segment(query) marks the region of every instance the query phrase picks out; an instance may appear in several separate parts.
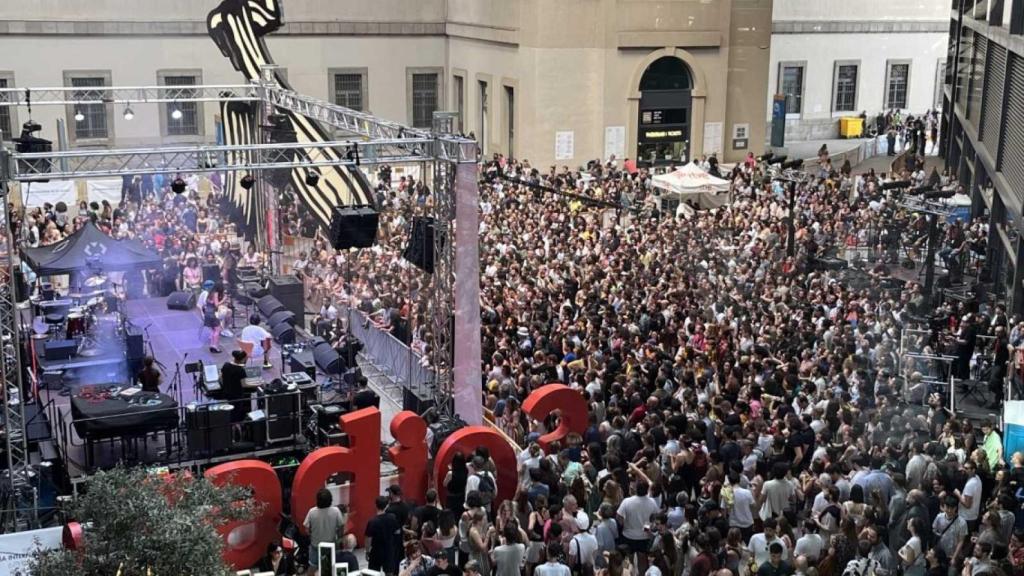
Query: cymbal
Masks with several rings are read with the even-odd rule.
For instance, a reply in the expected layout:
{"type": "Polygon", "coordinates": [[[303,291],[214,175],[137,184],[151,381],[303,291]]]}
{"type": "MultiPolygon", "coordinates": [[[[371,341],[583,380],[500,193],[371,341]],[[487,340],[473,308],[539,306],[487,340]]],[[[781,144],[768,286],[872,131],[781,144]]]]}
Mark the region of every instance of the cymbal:
{"type": "Polygon", "coordinates": [[[107,278],[104,276],[98,275],[89,278],[84,281],[84,285],[88,287],[93,288],[101,286],[107,282],[107,278]]]}
{"type": "Polygon", "coordinates": [[[108,290],[104,290],[95,290],[90,292],[74,293],[69,293],[68,296],[69,298],[79,300],[93,298],[105,294],[108,290]]]}

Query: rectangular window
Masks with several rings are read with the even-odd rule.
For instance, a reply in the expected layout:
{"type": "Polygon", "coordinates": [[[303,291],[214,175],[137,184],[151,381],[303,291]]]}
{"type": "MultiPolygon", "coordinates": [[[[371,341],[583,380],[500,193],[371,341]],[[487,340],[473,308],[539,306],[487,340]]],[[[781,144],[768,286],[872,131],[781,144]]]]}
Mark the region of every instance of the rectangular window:
{"type": "Polygon", "coordinates": [[[479,108],[478,112],[479,116],[478,124],[479,128],[478,142],[483,153],[487,153],[488,113],[488,84],[486,81],[478,80],[479,102],[479,108]]]}
{"type": "Polygon", "coordinates": [[[800,114],[802,111],[802,100],[804,68],[802,65],[783,65],[781,70],[780,81],[780,91],[786,98],[786,114],[800,114]]]}
{"type": "Polygon", "coordinates": [[[419,128],[432,128],[433,113],[438,110],[438,73],[412,73],[412,82],[413,126],[419,128]]]}
{"type": "MultiPolygon", "coordinates": [[[[107,109],[105,104],[98,103],[96,104],[78,104],[74,106],[73,119],[75,140],[105,139],[109,137],[107,122],[107,109]]],[[[105,86],[105,78],[92,76],[71,77],[71,87],[83,89],[72,92],[72,99],[88,99],[93,100],[97,98],[106,96],[106,91],[98,88],[105,86]]]]}
{"type": "MultiPolygon", "coordinates": [[[[9,141],[13,138],[13,124],[11,114],[11,108],[6,106],[0,106],[0,133],[0,140],[9,141]]],[[[0,88],[8,88],[12,86],[7,77],[0,77],[0,88]]],[[[0,101],[6,101],[8,96],[4,93],[0,93],[0,101]]]]}
{"type": "Polygon", "coordinates": [[[364,111],[363,81],[364,75],[356,73],[338,73],[334,75],[334,88],[333,99],[335,104],[349,108],[358,111],[364,111]]]}
{"type": "Polygon", "coordinates": [[[858,64],[840,64],[836,66],[835,75],[834,94],[833,111],[840,112],[846,112],[855,111],[856,105],[858,70],[858,64]]]}
{"type": "Polygon", "coordinates": [[[508,157],[514,157],[514,131],[515,125],[514,104],[514,88],[510,86],[505,86],[506,105],[507,117],[507,146],[506,153],[508,157]]]}
{"type": "Polygon", "coordinates": [[[905,109],[907,106],[908,88],[910,65],[909,63],[890,63],[888,67],[886,90],[886,108],[895,109],[905,109]]]}
{"type": "Polygon", "coordinates": [[[453,78],[454,102],[454,108],[458,115],[456,122],[456,129],[459,133],[464,132],[465,120],[465,111],[464,78],[456,74],[453,78]]]}
{"type": "MultiPolygon", "coordinates": [[[[194,101],[179,101],[164,104],[163,109],[167,136],[200,136],[198,103],[194,101]]],[[[161,85],[170,87],[164,91],[165,97],[173,99],[178,98],[185,99],[197,97],[196,91],[190,87],[199,84],[197,77],[193,75],[160,75],[161,85]]]]}

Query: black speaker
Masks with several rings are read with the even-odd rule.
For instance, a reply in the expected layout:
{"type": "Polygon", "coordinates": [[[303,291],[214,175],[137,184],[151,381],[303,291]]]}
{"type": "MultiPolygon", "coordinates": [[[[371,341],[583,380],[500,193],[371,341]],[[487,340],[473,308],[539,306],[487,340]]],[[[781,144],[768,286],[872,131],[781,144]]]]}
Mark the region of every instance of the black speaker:
{"type": "Polygon", "coordinates": [[[289,360],[290,372],[305,372],[309,377],[315,381],[316,377],[316,366],[313,350],[305,349],[300,352],[296,352],[292,354],[289,360]]]}
{"type": "Polygon", "coordinates": [[[342,358],[334,348],[328,342],[320,342],[314,349],[313,355],[316,366],[325,373],[331,375],[340,373],[342,369],[342,358]]]}
{"type": "Polygon", "coordinates": [[[371,206],[359,205],[357,206],[336,206],[333,211],[330,230],[330,238],[332,247],[336,249],[359,248],[367,248],[375,244],[380,214],[371,206]]]}
{"type": "Polygon", "coordinates": [[[167,298],[167,308],[173,310],[192,310],[196,304],[196,297],[194,293],[190,291],[174,291],[167,298]]]}
{"type": "Polygon", "coordinates": [[[29,298],[29,293],[24,272],[20,267],[14,269],[14,293],[16,302],[23,302],[29,298]]]}
{"type": "Polygon", "coordinates": [[[76,340],[51,340],[44,343],[44,358],[49,361],[58,360],[70,359],[76,354],[78,343],[76,340]]]}
{"type": "Polygon", "coordinates": [[[212,281],[216,283],[221,281],[221,268],[218,264],[215,263],[211,264],[203,264],[202,268],[203,274],[203,281],[212,281]]]}
{"type": "Polygon", "coordinates": [[[303,281],[293,275],[272,276],[269,281],[269,293],[280,301],[284,308],[294,314],[294,322],[301,324],[304,318],[305,310],[304,287],[303,281]]]}
{"type": "Polygon", "coordinates": [[[410,387],[403,387],[403,410],[410,410],[417,414],[421,414],[434,406],[434,401],[432,397],[425,397],[421,396],[410,387]]]}
{"type": "Polygon", "coordinates": [[[231,447],[231,421],[232,405],[225,403],[216,404],[196,405],[189,406],[186,412],[186,424],[188,445],[190,452],[193,456],[214,454],[226,451],[231,447]]]}
{"type": "Polygon", "coordinates": [[[295,342],[295,330],[293,326],[287,322],[282,322],[272,326],[270,331],[275,341],[281,344],[291,344],[295,342]]]}
{"type": "Polygon", "coordinates": [[[403,258],[431,275],[434,270],[434,246],[435,220],[430,217],[414,217],[409,242],[403,254],[403,258]]]}
{"type": "Polygon", "coordinates": [[[265,397],[265,410],[267,414],[267,437],[270,442],[274,442],[292,439],[297,432],[297,419],[299,395],[294,393],[274,394],[268,393],[265,397]]]}
{"type": "Polygon", "coordinates": [[[272,327],[282,323],[286,323],[293,326],[295,325],[295,314],[288,310],[283,310],[273,314],[268,318],[267,323],[272,327]]]}
{"type": "Polygon", "coordinates": [[[819,270],[841,270],[846,269],[848,264],[847,261],[842,259],[828,257],[830,258],[818,258],[816,264],[817,264],[816,268],[819,270]]]}
{"type": "Polygon", "coordinates": [[[277,313],[286,309],[285,307],[278,299],[271,295],[268,295],[261,298],[257,301],[257,306],[261,314],[267,318],[268,318],[277,313]]]}
{"type": "Polygon", "coordinates": [[[135,326],[129,325],[126,330],[126,346],[127,358],[129,362],[136,361],[141,361],[145,356],[145,351],[143,335],[142,331],[135,326]]]}

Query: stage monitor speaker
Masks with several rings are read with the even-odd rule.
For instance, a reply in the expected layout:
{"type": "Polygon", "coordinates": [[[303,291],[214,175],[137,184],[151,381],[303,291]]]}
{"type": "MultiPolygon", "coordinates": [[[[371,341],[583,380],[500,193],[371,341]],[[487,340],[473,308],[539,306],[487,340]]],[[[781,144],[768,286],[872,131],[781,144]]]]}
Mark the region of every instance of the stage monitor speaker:
{"type": "Polygon", "coordinates": [[[421,414],[434,406],[434,399],[431,397],[423,397],[410,387],[403,387],[403,410],[413,411],[417,414],[421,414]]]}
{"type": "Polygon", "coordinates": [[[49,361],[70,359],[75,355],[78,347],[78,342],[75,340],[51,340],[44,343],[44,358],[49,361]]]}
{"type": "Polygon", "coordinates": [[[322,342],[315,347],[313,354],[316,366],[325,373],[329,375],[339,374],[342,370],[343,361],[341,357],[338,353],[329,343],[322,342]]]}
{"type": "Polygon", "coordinates": [[[289,365],[291,372],[305,372],[309,377],[315,381],[316,377],[316,364],[312,350],[305,349],[300,352],[293,353],[289,360],[289,365]]]}
{"type": "Polygon", "coordinates": [[[269,318],[278,312],[286,310],[285,306],[278,299],[271,295],[268,295],[261,298],[257,301],[257,307],[262,315],[267,318],[269,318]]]}
{"type": "Polygon", "coordinates": [[[336,206],[333,211],[330,230],[330,239],[332,247],[336,249],[359,248],[367,248],[374,245],[377,234],[379,219],[379,214],[373,207],[364,206],[336,206]]]}
{"type": "Polygon", "coordinates": [[[181,310],[185,311],[195,309],[196,301],[196,297],[194,293],[190,291],[176,291],[169,294],[167,298],[167,308],[173,310],[181,310]]]}
{"type": "Polygon", "coordinates": [[[435,222],[433,218],[427,217],[414,217],[410,239],[408,244],[403,254],[403,258],[431,275],[434,270],[434,244],[435,222]]]}
{"type": "Polygon", "coordinates": [[[247,414],[245,422],[245,426],[249,429],[249,436],[257,448],[262,448],[266,446],[267,440],[267,419],[264,410],[255,410],[247,414]]]}
{"type": "Polygon", "coordinates": [[[305,313],[304,286],[303,281],[293,275],[272,276],[269,281],[269,293],[278,299],[285,308],[294,315],[294,323],[302,324],[305,313]]]}
{"type": "Polygon", "coordinates": [[[296,333],[294,327],[287,322],[281,322],[272,326],[270,331],[275,341],[276,341],[280,344],[291,344],[295,342],[296,333]]]}
{"type": "Polygon", "coordinates": [[[265,407],[267,415],[267,437],[269,442],[277,442],[292,439],[298,432],[298,419],[297,419],[299,395],[292,393],[268,394],[264,397],[266,402],[265,407]]]}
{"type": "Polygon", "coordinates": [[[273,314],[269,317],[267,322],[269,326],[273,327],[283,323],[294,326],[296,322],[294,313],[288,310],[283,310],[273,314]]]}
{"type": "Polygon", "coordinates": [[[203,274],[202,274],[204,282],[208,281],[212,281],[216,283],[221,281],[221,268],[218,264],[215,263],[211,264],[203,264],[202,268],[203,274]]]}
{"type": "Polygon", "coordinates": [[[126,346],[127,358],[129,362],[136,361],[141,361],[145,356],[145,350],[143,334],[141,330],[135,326],[129,325],[126,330],[126,346]]]}

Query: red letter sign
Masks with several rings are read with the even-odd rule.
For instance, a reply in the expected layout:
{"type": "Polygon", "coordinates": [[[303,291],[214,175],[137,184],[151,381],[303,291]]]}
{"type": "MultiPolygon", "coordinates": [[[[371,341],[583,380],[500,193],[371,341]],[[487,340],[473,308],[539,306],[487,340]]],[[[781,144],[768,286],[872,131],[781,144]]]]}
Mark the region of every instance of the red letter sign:
{"type": "Polygon", "coordinates": [[[536,389],[527,397],[522,406],[525,413],[536,420],[542,420],[555,410],[560,411],[560,424],[555,430],[539,438],[538,443],[547,452],[550,443],[564,439],[571,431],[582,435],[586,432],[588,421],[588,411],[586,402],[581,393],[563,384],[556,383],[545,385],[536,389]]]}
{"type": "Polygon", "coordinates": [[[425,503],[425,494],[427,487],[427,465],[426,423],[416,413],[409,411],[403,411],[396,415],[390,424],[391,434],[399,444],[388,449],[392,461],[401,471],[400,485],[405,499],[421,504],[425,503]]]}
{"type": "Polygon", "coordinates": [[[352,475],[349,491],[349,529],[357,538],[361,546],[364,539],[366,522],[375,515],[375,499],[380,493],[380,412],[374,406],[346,414],[340,417],[341,430],[348,435],[349,447],[329,447],[318,449],[305,458],[297,470],[293,483],[291,510],[293,518],[304,534],[303,522],[308,511],[315,506],[317,491],[324,486],[327,479],[336,473],[347,472],[352,475]]]}
{"type": "MultiPolygon", "coordinates": [[[[255,538],[235,547],[224,546],[224,560],[238,570],[250,567],[257,563],[266,552],[268,544],[279,539],[278,528],[283,507],[281,486],[276,473],[270,465],[258,460],[242,460],[218,465],[206,471],[204,476],[215,485],[220,486],[227,484],[249,488],[252,492],[252,498],[264,506],[259,517],[253,520],[255,528],[255,538]]],[[[219,531],[225,539],[232,530],[248,522],[234,522],[221,527],[219,531]]]]}
{"type": "Polygon", "coordinates": [[[458,452],[469,455],[479,446],[487,447],[497,469],[497,493],[493,502],[494,509],[503,501],[514,496],[518,483],[517,459],[513,449],[503,436],[492,429],[484,426],[469,426],[458,430],[450,435],[439,448],[435,457],[434,470],[440,502],[445,502],[447,491],[443,485],[443,481],[454,455],[458,452]]]}

